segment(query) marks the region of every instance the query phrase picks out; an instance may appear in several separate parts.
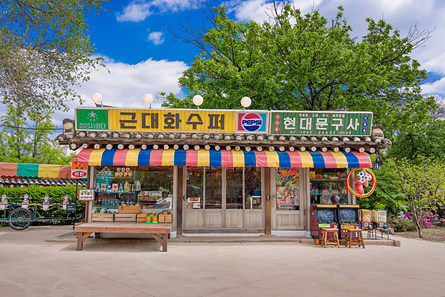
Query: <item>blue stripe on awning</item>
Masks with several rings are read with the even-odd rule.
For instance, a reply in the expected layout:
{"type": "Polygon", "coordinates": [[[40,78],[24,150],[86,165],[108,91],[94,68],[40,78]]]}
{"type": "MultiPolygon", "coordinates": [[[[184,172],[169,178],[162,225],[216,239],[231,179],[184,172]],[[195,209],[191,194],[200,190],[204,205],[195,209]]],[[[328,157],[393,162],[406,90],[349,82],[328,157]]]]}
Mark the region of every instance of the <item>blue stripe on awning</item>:
{"type": "Polygon", "coordinates": [[[287,152],[283,151],[277,151],[277,155],[278,153],[280,167],[291,167],[291,163],[289,154],[287,152]]]}
{"type": "Polygon", "coordinates": [[[360,168],[360,163],[358,159],[352,152],[346,153],[347,152],[342,152],[345,156],[347,160],[348,164],[348,168],[360,168]]]}
{"type": "Polygon", "coordinates": [[[243,151],[244,153],[245,163],[245,167],[256,167],[256,156],[254,152],[254,151],[250,150],[252,151],[246,152],[248,151],[243,151]]]}
{"type": "Polygon", "coordinates": [[[101,166],[113,166],[114,155],[117,150],[116,148],[109,150],[105,150],[102,155],[101,164],[101,166]]]}
{"type": "Polygon", "coordinates": [[[174,165],[177,166],[186,166],[186,157],[187,153],[186,150],[180,149],[179,149],[175,151],[174,158],[174,165]]]}
{"type": "Polygon", "coordinates": [[[211,150],[209,151],[210,155],[210,161],[209,159],[210,166],[219,167],[221,167],[221,151],[217,150],[219,151],[213,150],[211,150]]]}
{"type": "Polygon", "coordinates": [[[314,168],[325,168],[325,162],[323,156],[320,152],[316,151],[317,152],[310,152],[311,157],[312,155],[314,166],[314,168]]]}
{"type": "Polygon", "coordinates": [[[145,149],[147,150],[142,150],[139,152],[138,159],[138,166],[149,166],[150,164],[150,156],[152,149],[145,149]]]}

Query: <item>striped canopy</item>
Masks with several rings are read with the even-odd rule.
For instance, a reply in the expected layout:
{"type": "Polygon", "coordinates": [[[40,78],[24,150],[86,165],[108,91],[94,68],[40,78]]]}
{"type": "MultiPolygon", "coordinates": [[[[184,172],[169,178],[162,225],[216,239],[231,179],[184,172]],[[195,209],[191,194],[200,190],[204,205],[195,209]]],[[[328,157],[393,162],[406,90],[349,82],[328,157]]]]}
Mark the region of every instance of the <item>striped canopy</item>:
{"type": "Polygon", "coordinates": [[[278,167],[309,168],[371,168],[372,164],[368,155],[364,153],[354,152],[349,153],[328,151],[324,152],[318,151],[314,152],[288,151],[259,151],[253,150],[248,152],[242,150],[238,151],[234,150],[229,151],[223,150],[218,151],[202,149],[198,150],[150,149],[143,150],[139,149],[130,150],[126,149],[119,150],[115,149],[107,150],[104,148],[96,150],[91,148],[81,150],[77,160],[78,165],[103,166],[203,166],[226,167],[278,167]]]}
{"type": "Polygon", "coordinates": [[[0,162],[0,176],[5,177],[29,177],[33,178],[54,179],[71,179],[71,165],[61,165],[39,164],[17,163],[6,163],[0,162]]]}

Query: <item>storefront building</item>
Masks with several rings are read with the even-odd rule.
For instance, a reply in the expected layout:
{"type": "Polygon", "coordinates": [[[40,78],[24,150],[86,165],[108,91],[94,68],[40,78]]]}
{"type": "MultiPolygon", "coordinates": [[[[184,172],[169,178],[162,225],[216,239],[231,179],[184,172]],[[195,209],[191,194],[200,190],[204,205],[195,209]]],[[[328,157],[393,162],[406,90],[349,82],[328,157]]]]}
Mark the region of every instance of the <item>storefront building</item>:
{"type": "Polygon", "coordinates": [[[309,210],[311,204],[357,204],[356,198],[345,190],[345,178],[351,168],[372,168],[371,155],[389,146],[389,141],[384,138],[381,127],[372,125],[372,112],[324,112],[225,110],[166,110],[102,108],[76,108],[75,121],[64,120],[64,133],[56,137],[60,144],[69,144],[72,150],[81,147],[77,163],[89,166],[88,187],[96,191],[95,200],[88,204],[87,220],[91,220],[91,213],[101,211],[112,211],[122,204],[140,204],[143,212],[152,213],[168,210],[173,214],[173,236],[185,234],[205,233],[243,233],[308,236],[310,227],[309,210]]]}

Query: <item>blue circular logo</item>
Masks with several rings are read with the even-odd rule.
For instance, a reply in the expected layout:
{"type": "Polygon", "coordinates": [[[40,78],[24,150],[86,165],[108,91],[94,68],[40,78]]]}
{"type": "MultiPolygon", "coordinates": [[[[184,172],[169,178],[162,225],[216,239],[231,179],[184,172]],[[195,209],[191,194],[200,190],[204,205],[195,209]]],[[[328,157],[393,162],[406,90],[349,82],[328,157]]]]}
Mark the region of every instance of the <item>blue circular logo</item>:
{"type": "Polygon", "coordinates": [[[364,116],[363,119],[365,121],[369,120],[368,119],[368,116],[364,116]]]}
{"type": "Polygon", "coordinates": [[[248,113],[243,116],[241,120],[241,125],[244,130],[251,132],[257,131],[262,127],[263,121],[262,117],[260,115],[253,113],[248,113]]]}
{"type": "Polygon", "coordinates": [[[364,127],[362,130],[363,133],[366,133],[367,131],[366,127],[365,129],[364,127]]]}
{"type": "Polygon", "coordinates": [[[364,126],[362,127],[367,127],[368,123],[366,122],[365,121],[362,125],[364,126]]]}

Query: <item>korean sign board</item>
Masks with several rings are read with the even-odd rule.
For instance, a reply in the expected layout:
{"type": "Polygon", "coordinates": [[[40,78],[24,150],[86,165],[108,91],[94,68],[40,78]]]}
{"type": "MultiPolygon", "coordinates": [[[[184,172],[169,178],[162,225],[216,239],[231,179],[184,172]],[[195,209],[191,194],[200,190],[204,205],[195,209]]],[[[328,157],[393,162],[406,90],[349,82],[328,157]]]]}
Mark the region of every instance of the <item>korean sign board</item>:
{"type": "Polygon", "coordinates": [[[226,133],[267,133],[269,125],[269,112],[265,111],[251,111],[217,110],[182,110],[166,109],[162,110],[142,109],[116,109],[78,108],[76,111],[76,130],[95,130],[104,131],[108,130],[117,131],[167,132],[226,133]]]}
{"type": "Polygon", "coordinates": [[[271,111],[271,133],[279,135],[309,135],[320,136],[324,135],[329,136],[367,136],[371,135],[373,112],[336,112],[326,111],[322,112],[300,111],[271,111]]]}

